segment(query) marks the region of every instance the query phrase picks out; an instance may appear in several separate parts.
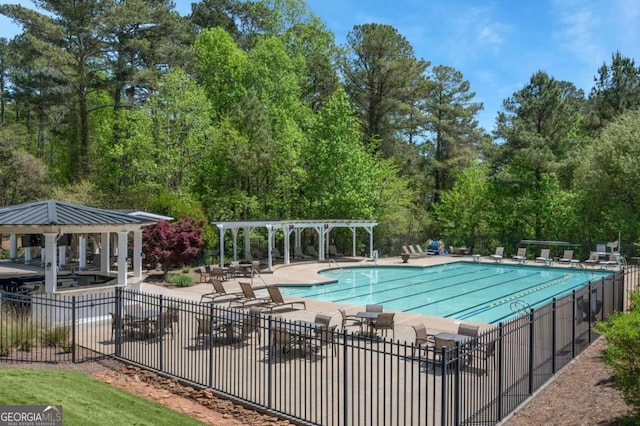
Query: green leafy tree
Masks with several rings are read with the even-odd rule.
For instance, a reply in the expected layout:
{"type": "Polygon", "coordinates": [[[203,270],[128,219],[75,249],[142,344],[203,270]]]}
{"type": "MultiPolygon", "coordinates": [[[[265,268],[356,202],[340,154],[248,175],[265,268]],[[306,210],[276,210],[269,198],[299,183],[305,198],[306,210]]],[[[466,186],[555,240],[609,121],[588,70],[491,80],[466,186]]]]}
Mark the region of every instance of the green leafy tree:
{"type": "Polygon", "coordinates": [[[476,94],[470,91],[470,84],[459,71],[447,66],[436,66],[430,72],[430,83],[423,102],[426,119],[425,127],[430,156],[433,160],[433,169],[435,188],[435,201],[438,201],[440,192],[452,188],[454,183],[453,176],[457,171],[470,167],[478,158],[484,137],[476,119],[477,113],[483,108],[481,103],[472,102],[476,94]]]}
{"type": "Polygon", "coordinates": [[[40,13],[18,5],[0,5],[0,13],[19,23],[26,29],[25,34],[30,44],[37,53],[42,64],[48,64],[40,68],[42,73],[52,73],[60,81],[58,101],[70,110],[67,120],[70,130],[65,134],[69,144],[70,159],[67,164],[70,168],[68,173],[74,180],[91,172],[89,159],[90,147],[89,114],[92,107],[89,101],[92,92],[104,86],[104,41],[98,34],[96,30],[100,25],[105,5],[97,0],[90,0],[79,3],[39,0],[34,4],[45,13],[40,13]]]}
{"type": "Polygon", "coordinates": [[[490,209],[488,199],[490,187],[487,171],[484,167],[478,166],[459,171],[452,189],[443,192],[440,201],[434,205],[434,214],[441,226],[444,234],[451,237],[450,245],[466,245],[473,248],[477,237],[486,234],[490,209]]]}
{"type": "Polygon", "coordinates": [[[412,97],[416,83],[420,81],[428,65],[425,61],[416,59],[411,44],[391,26],[379,24],[366,24],[355,26],[347,36],[347,41],[339,62],[339,69],[344,80],[345,89],[355,107],[361,123],[365,144],[376,152],[380,152],[386,157],[392,157],[399,153],[397,137],[398,129],[394,123],[394,119],[412,110],[415,101],[412,97]]]}
{"type": "Polygon", "coordinates": [[[619,115],[627,111],[636,109],[640,107],[640,67],[636,67],[633,59],[625,57],[619,51],[612,54],[611,65],[603,64],[598,71],[598,75],[594,78],[595,84],[589,97],[590,106],[593,113],[590,124],[594,128],[598,129],[605,125],[619,115]]]}
{"type": "Polygon", "coordinates": [[[640,200],[637,196],[637,189],[640,184],[640,171],[635,166],[640,160],[640,147],[638,143],[640,136],[640,111],[630,111],[623,114],[605,127],[594,143],[588,147],[580,158],[581,166],[577,173],[576,186],[580,199],[580,219],[583,224],[581,230],[585,238],[592,240],[599,239],[607,240],[621,232],[622,238],[628,241],[640,241],[640,231],[638,211],[640,211],[640,200]]]}
{"type": "MultiPolygon", "coordinates": [[[[536,206],[539,200],[537,194],[542,188],[545,176],[551,174],[567,176],[561,172],[567,169],[568,164],[574,165],[569,156],[583,145],[583,141],[578,136],[576,129],[582,121],[581,113],[584,102],[582,91],[578,90],[570,83],[557,81],[543,72],[536,72],[526,86],[503,102],[504,111],[499,113],[495,135],[503,141],[495,150],[491,161],[497,185],[496,189],[500,195],[496,197],[496,202],[519,210],[517,218],[514,215],[513,232],[521,226],[521,234],[536,239],[544,239],[545,230],[543,224],[545,220],[536,206]]],[[[570,189],[572,180],[559,181],[561,189],[570,189]]]]}

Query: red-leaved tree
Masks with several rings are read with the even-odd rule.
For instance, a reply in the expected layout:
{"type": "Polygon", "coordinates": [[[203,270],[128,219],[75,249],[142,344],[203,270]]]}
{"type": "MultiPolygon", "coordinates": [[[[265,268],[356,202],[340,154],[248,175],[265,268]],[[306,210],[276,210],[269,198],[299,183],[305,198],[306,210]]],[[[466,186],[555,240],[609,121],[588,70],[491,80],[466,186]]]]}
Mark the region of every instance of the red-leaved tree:
{"type": "Polygon", "coordinates": [[[161,221],[144,229],[142,249],[145,256],[145,267],[150,268],[155,268],[157,264],[160,264],[165,274],[172,269],[185,265],[191,264],[203,245],[203,222],[191,220],[187,215],[184,218],[176,222],[172,223],[168,221],[161,221]]]}

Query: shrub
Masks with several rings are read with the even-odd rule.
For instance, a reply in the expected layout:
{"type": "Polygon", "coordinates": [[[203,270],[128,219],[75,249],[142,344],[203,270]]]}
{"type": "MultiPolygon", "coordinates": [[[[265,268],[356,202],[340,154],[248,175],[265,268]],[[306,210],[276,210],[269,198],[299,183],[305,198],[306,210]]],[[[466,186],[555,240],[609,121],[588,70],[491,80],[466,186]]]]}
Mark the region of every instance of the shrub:
{"type": "Polygon", "coordinates": [[[595,329],[606,337],[608,345],[604,358],[605,363],[612,369],[616,385],[621,391],[626,402],[634,411],[636,415],[640,415],[640,292],[632,292],[631,296],[631,310],[627,313],[617,312],[610,316],[606,322],[598,322],[595,329]]]}
{"type": "Polygon", "coordinates": [[[183,274],[166,274],[165,281],[178,287],[189,287],[193,285],[193,278],[191,275],[183,274]]]}
{"type": "Polygon", "coordinates": [[[2,339],[0,342],[0,352],[6,356],[12,348],[18,348],[19,350],[30,351],[33,345],[36,335],[37,329],[29,314],[24,314],[20,309],[5,303],[2,307],[4,311],[0,322],[0,326],[2,330],[2,339]]]}
{"type": "Polygon", "coordinates": [[[70,326],[66,325],[64,326],[59,326],[43,330],[42,334],[43,344],[49,347],[62,347],[68,344],[69,340],[70,330],[70,326]]]}

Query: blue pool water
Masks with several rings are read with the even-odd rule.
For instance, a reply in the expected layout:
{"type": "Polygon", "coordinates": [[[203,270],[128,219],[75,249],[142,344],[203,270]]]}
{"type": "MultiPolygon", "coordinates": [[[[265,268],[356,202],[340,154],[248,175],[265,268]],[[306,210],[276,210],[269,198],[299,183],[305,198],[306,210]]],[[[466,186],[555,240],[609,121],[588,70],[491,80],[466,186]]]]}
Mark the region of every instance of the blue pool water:
{"type": "Polygon", "coordinates": [[[514,316],[511,307],[512,301],[521,300],[533,308],[546,304],[554,298],[560,297],[612,273],[611,272],[568,268],[462,262],[422,268],[410,267],[361,267],[326,270],[319,274],[338,281],[329,284],[281,288],[282,294],[351,305],[382,304],[386,310],[391,310],[486,323],[496,323],[514,316]]]}

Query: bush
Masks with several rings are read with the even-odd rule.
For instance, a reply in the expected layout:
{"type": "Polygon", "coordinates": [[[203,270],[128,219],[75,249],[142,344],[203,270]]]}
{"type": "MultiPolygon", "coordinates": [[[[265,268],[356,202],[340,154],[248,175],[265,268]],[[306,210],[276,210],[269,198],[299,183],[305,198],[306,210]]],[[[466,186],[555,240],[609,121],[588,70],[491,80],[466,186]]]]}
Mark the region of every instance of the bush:
{"type": "Polygon", "coordinates": [[[63,347],[69,343],[70,326],[67,325],[63,326],[59,326],[43,330],[42,334],[43,342],[46,346],[51,347],[63,347]]]}
{"type": "Polygon", "coordinates": [[[596,331],[606,337],[608,345],[604,358],[605,363],[612,369],[616,385],[621,391],[626,402],[634,411],[636,415],[640,415],[640,292],[632,292],[631,296],[631,310],[627,313],[617,312],[610,316],[606,322],[597,322],[596,331]]]}
{"type": "Polygon", "coordinates": [[[0,328],[2,329],[0,345],[0,352],[3,356],[7,356],[12,348],[17,348],[24,351],[30,351],[34,343],[37,329],[29,314],[23,314],[21,310],[7,304],[2,306],[4,311],[0,323],[0,328]]]}
{"type": "Polygon", "coordinates": [[[193,285],[193,278],[191,275],[183,274],[167,274],[165,278],[166,282],[174,285],[177,287],[189,287],[193,285]]]}

